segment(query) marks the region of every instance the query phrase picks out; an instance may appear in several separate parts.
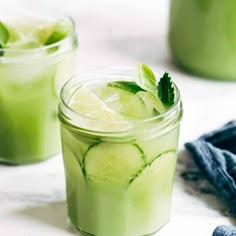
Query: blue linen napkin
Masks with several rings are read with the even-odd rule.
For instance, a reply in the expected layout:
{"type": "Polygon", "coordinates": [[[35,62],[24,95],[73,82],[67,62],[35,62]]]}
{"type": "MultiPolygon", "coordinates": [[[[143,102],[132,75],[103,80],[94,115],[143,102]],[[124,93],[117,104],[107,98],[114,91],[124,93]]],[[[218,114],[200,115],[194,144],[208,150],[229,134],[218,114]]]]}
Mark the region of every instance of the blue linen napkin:
{"type": "MultiPolygon", "coordinates": [[[[219,194],[225,201],[229,206],[231,212],[236,215],[236,120],[235,120],[228,123],[220,129],[211,132],[200,137],[200,138],[193,142],[186,143],[185,146],[190,153],[195,162],[204,173],[208,179],[217,190],[219,194]]],[[[236,236],[236,227],[230,226],[220,226],[214,231],[213,236],[236,236]]]]}
{"type": "Polygon", "coordinates": [[[236,234],[236,227],[232,226],[228,226],[222,225],[223,226],[218,226],[214,231],[212,236],[235,236],[236,234]]]}

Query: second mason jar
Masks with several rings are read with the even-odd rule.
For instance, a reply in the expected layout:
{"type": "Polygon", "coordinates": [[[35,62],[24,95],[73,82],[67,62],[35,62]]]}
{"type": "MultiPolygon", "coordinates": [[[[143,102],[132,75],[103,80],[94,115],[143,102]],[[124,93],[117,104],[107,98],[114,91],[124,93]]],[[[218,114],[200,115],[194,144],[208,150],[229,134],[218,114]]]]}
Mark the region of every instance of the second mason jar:
{"type": "Polygon", "coordinates": [[[71,222],[81,231],[89,235],[114,236],[133,236],[150,235],[157,231],[169,221],[173,181],[177,156],[179,132],[179,125],[182,115],[182,109],[179,91],[175,86],[176,99],[174,104],[168,111],[153,117],[139,119],[133,118],[134,113],[145,118],[147,111],[154,111],[150,104],[144,103],[135,97],[130,91],[137,86],[132,84],[133,76],[133,69],[113,68],[92,71],[71,79],[63,88],[61,94],[61,102],[59,108],[59,116],[61,123],[61,132],[63,155],[65,170],[68,212],[71,222]],[[117,80],[131,82],[131,90],[126,91],[121,88],[106,87],[111,83],[117,80]],[[127,115],[128,121],[119,115],[119,111],[127,115]]]}
{"type": "Polygon", "coordinates": [[[236,13],[236,2],[233,0],[226,0],[222,1],[214,0],[171,0],[170,22],[169,37],[170,47],[174,58],[179,65],[190,72],[214,79],[231,80],[236,80],[236,69],[235,65],[236,59],[236,13]]]}
{"type": "Polygon", "coordinates": [[[12,12],[1,16],[0,29],[1,27],[0,54],[0,139],[0,162],[11,164],[27,164],[41,161],[60,151],[61,147],[60,143],[59,126],[57,115],[57,108],[59,101],[59,95],[61,87],[74,72],[75,55],[77,46],[77,41],[74,23],[71,18],[54,12],[49,12],[45,11],[33,12],[28,11],[22,12],[12,12]]]}

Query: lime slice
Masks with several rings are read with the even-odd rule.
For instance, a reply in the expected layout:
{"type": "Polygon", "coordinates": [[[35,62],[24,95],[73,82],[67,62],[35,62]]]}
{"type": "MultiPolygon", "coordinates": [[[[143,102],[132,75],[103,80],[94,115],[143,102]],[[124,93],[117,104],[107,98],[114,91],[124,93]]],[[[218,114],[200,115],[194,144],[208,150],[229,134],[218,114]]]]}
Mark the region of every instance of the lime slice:
{"type": "Polygon", "coordinates": [[[114,131],[125,130],[129,129],[133,126],[120,115],[116,113],[112,110],[107,107],[105,103],[101,100],[92,92],[86,88],[80,88],[75,92],[70,101],[69,106],[75,111],[83,115],[80,119],[81,123],[79,124],[85,128],[103,131],[114,131]]]}
{"type": "Polygon", "coordinates": [[[135,175],[139,169],[143,167],[145,163],[144,160],[143,153],[137,145],[131,144],[124,144],[104,143],[100,143],[95,145],[88,149],[86,153],[84,158],[85,168],[87,179],[93,182],[100,182],[110,184],[123,185],[127,186],[129,182],[135,175]]]}
{"type": "Polygon", "coordinates": [[[53,28],[53,30],[51,34],[48,38],[44,44],[46,45],[50,45],[60,41],[62,40],[69,35],[72,31],[72,25],[70,21],[64,20],[62,20],[62,19],[58,21],[53,28]]]}
{"type": "Polygon", "coordinates": [[[52,34],[55,29],[56,23],[57,22],[52,22],[54,23],[47,24],[43,24],[38,26],[37,29],[36,33],[35,33],[38,40],[43,46],[52,34]]]}
{"type": "Polygon", "coordinates": [[[155,176],[157,175],[161,178],[163,178],[162,174],[163,175],[171,175],[173,172],[174,167],[175,169],[176,157],[176,151],[175,149],[171,149],[164,152],[158,155],[154,160],[147,164],[146,164],[144,168],[139,169],[139,170],[140,171],[136,172],[135,177],[131,178],[130,183],[130,184],[134,183],[138,183],[142,184],[147,183],[147,179],[152,180],[156,180],[155,176]]]}

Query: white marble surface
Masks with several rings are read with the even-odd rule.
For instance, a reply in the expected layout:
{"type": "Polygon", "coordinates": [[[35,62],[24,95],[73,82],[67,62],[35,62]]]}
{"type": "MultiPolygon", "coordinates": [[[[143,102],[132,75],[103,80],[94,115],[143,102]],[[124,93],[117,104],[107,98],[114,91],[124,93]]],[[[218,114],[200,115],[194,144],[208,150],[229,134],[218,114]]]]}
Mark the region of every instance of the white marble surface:
{"type": "MultiPolygon", "coordinates": [[[[93,67],[101,66],[134,65],[136,61],[143,61],[159,72],[169,71],[180,88],[184,105],[184,118],[182,124],[180,143],[180,152],[174,187],[172,215],[170,223],[157,233],[158,236],[169,236],[173,235],[190,236],[210,236],[217,225],[235,223],[234,219],[230,217],[226,207],[216,196],[215,192],[183,150],[184,142],[195,139],[201,134],[217,127],[236,117],[235,101],[236,97],[236,83],[228,83],[199,79],[183,72],[174,65],[169,54],[167,44],[168,12],[169,2],[164,0],[141,0],[137,1],[131,0],[110,1],[106,0],[70,0],[64,1],[54,0],[46,1],[47,4],[65,10],[75,18],[78,28],[80,45],[78,57],[77,72],[93,67]]],[[[66,213],[64,173],[61,154],[43,163],[29,166],[12,167],[0,165],[0,236],[69,236],[78,235],[69,224],[66,213]]],[[[11,1],[1,0],[0,5],[0,12],[7,7],[12,7],[11,1]]],[[[35,5],[39,1],[33,0],[25,0],[23,5],[35,5]]],[[[14,6],[22,5],[18,0],[14,6]]]]}

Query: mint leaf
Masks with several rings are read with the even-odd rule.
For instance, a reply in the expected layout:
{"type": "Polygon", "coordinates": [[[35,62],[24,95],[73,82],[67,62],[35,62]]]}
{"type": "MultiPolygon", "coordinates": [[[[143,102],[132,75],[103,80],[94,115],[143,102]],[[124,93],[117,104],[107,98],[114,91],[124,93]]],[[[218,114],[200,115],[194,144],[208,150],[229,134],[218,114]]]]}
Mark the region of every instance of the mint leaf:
{"type": "Polygon", "coordinates": [[[5,46],[8,41],[10,36],[8,31],[5,25],[0,21],[0,56],[3,56],[4,52],[5,51],[1,50],[5,46]]]}
{"type": "Polygon", "coordinates": [[[49,37],[44,44],[45,45],[50,45],[58,42],[62,40],[67,37],[72,30],[72,26],[71,23],[64,20],[59,20],[56,24],[54,29],[52,33],[49,37]]]}
{"type": "Polygon", "coordinates": [[[118,88],[135,94],[140,91],[145,91],[144,89],[139,86],[134,82],[124,81],[117,81],[113,82],[110,82],[106,85],[109,87],[118,88]]]}
{"type": "Polygon", "coordinates": [[[175,95],[174,90],[173,84],[171,78],[168,73],[165,72],[163,76],[158,83],[158,88],[157,86],[158,92],[158,96],[163,103],[165,105],[170,106],[174,104],[175,95]]]}
{"type": "Polygon", "coordinates": [[[150,68],[150,67],[145,64],[139,62],[136,68],[135,80],[138,85],[145,90],[146,90],[155,94],[156,94],[156,78],[154,74],[150,68]]]}

